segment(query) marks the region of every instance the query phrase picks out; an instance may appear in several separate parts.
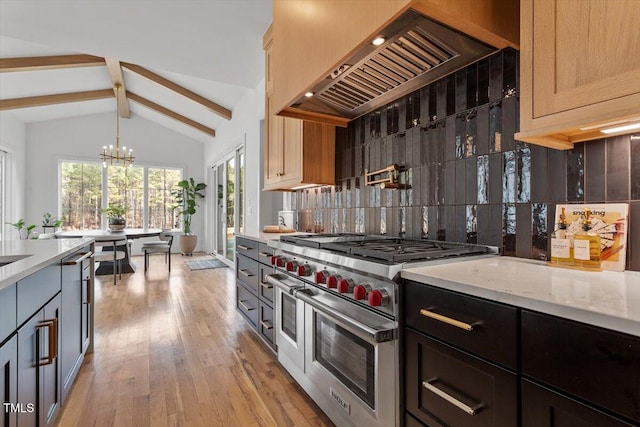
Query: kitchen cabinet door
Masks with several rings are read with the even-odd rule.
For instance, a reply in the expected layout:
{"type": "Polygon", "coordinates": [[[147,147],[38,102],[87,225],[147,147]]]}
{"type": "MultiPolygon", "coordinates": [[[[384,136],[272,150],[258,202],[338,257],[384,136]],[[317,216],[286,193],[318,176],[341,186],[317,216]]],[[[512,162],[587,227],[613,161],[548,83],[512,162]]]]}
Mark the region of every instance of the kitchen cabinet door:
{"type": "Polygon", "coordinates": [[[18,402],[17,389],[18,384],[17,377],[17,360],[18,356],[17,351],[17,335],[15,335],[0,347],[0,393],[2,393],[2,401],[5,405],[8,403],[12,405],[10,408],[3,407],[0,413],[0,427],[16,427],[17,423],[17,414],[20,408],[17,406],[18,402]]]}
{"type": "Polygon", "coordinates": [[[29,319],[18,331],[18,370],[17,375],[19,383],[18,394],[18,401],[24,405],[24,409],[18,413],[18,426],[52,426],[60,406],[59,398],[60,394],[59,382],[60,374],[60,367],[58,355],[59,343],[58,339],[61,297],[58,293],[48,304],[29,319]]]}
{"type": "Polygon", "coordinates": [[[611,2],[596,0],[521,0],[521,131],[517,139],[558,148],[571,148],[574,142],[603,137],[598,129],[583,129],[595,125],[633,117],[640,118],[640,39],[637,32],[637,23],[640,19],[640,3],[636,0],[619,0],[611,2]]]}
{"type": "Polygon", "coordinates": [[[7,337],[15,331],[17,325],[16,322],[16,284],[12,284],[0,291],[0,342],[4,341],[7,337]]]}
{"type": "Polygon", "coordinates": [[[561,395],[523,379],[522,384],[522,427],[587,427],[591,426],[608,427],[630,427],[632,424],[620,420],[584,404],[561,395]]]}
{"type": "Polygon", "coordinates": [[[265,188],[272,186],[280,181],[284,171],[284,144],[283,140],[284,136],[284,118],[273,114],[271,101],[272,97],[268,94],[266,98],[265,115],[266,119],[265,146],[264,152],[265,160],[265,188]]]}

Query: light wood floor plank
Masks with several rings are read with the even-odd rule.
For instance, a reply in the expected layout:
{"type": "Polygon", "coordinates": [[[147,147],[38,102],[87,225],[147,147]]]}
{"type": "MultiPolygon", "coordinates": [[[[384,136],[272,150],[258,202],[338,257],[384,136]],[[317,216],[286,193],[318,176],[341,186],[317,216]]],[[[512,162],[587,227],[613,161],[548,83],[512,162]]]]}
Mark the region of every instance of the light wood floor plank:
{"type": "Polygon", "coordinates": [[[109,276],[96,280],[95,293],[95,352],[86,358],[57,422],[57,427],[84,426],[200,426],[205,427],[228,426],[334,426],[278,363],[276,357],[249,327],[235,309],[235,281],[233,269],[227,268],[191,271],[184,262],[200,258],[172,255],[172,271],[169,275],[162,257],[152,257],[149,271],[145,276],[142,257],[133,257],[138,270],[133,274],[125,274],[115,287],[109,276]]]}

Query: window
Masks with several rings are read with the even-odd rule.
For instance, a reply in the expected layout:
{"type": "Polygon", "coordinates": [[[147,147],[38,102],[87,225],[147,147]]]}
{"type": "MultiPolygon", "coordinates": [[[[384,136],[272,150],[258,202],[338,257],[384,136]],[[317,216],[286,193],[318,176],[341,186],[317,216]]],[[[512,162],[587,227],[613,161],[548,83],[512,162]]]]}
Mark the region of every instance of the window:
{"type": "Polygon", "coordinates": [[[62,161],[60,179],[60,209],[64,229],[102,229],[103,217],[100,208],[112,205],[120,205],[127,208],[126,219],[128,228],[174,228],[176,220],[173,209],[174,201],[171,193],[177,186],[183,175],[182,169],[138,166],[132,167],[113,167],[103,168],[100,163],[62,161]]]}
{"type": "Polygon", "coordinates": [[[65,229],[100,229],[102,225],[102,215],[100,211],[102,204],[102,166],[98,163],[72,162],[63,162],[61,166],[60,193],[61,215],[65,229]]]}

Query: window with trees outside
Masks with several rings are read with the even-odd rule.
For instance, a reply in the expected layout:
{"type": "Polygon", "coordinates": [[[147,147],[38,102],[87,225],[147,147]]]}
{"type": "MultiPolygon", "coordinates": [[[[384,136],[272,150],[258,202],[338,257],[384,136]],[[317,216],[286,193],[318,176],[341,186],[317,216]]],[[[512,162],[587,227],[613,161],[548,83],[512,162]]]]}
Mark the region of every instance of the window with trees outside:
{"type": "Polygon", "coordinates": [[[165,168],[141,166],[103,168],[100,163],[69,161],[62,161],[60,171],[60,210],[64,229],[70,230],[81,229],[101,229],[106,220],[101,212],[102,207],[121,205],[127,210],[125,217],[128,228],[174,228],[176,224],[175,212],[173,208],[175,201],[170,193],[177,188],[177,183],[182,180],[183,172],[181,168],[165,168]]]}

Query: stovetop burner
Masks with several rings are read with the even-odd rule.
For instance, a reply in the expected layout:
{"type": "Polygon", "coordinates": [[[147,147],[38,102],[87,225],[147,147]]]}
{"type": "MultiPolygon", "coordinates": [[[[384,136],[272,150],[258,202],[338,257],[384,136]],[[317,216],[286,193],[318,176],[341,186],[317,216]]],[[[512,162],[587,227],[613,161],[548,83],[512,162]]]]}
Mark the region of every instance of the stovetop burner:
{"type": "Polygon", "coordinates": [[[393,264],[398,263],[439,259],[457,256],[488,253],[489,249],[486,246],[419,239],[408,239],[357,234],[320,234],[313,235],[282,236],[280,240],[299,245],[341,253],[353,257],[365,258],[375,261],[393,264]]]}

